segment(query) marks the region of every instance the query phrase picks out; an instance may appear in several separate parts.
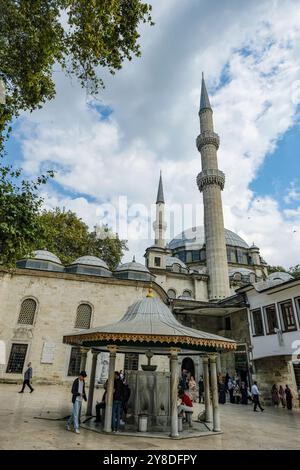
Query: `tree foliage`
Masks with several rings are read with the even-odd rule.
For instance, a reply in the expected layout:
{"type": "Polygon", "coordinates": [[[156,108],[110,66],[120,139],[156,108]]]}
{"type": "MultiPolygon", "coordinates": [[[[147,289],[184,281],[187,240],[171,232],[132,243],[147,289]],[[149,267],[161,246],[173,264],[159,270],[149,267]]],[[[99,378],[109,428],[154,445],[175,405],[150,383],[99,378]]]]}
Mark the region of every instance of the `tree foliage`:
{"type": "Polygon", "coordinates": [[[0,133],[2,134],[7,124],[23,110],[33,111],[55,96],[55,84],[52,76],[54,65],[77,78],[83,86],[88,86],[95,95],[104,85],[98,69],[106,68],[112,73],[121,68],[124,60],[140,55],[140,49],[138,28],[141,22],[153,24],[150,16],[151,6],[141,0],[0,0],[0,76],[6,88],[6,104],[0,106],[0,133]]]}
{"type": "Polygon", "coordinates": [[[267,266],[268,274],[271,274],[277,272],[287,272],[287,270],[283,267],[279,265],[277,266],[273,266],[269,265],[267,266]]]}
{"type": "Polygon", "coordinates": [[[48,178],[54,174],[50,171],[31,182],[23,178],[21,170],[15,170],[10,166],[0,165],[0,263],[6,266],[11,267],[15,265],[16,260],[31,252],[35,249],[38,242],[43,236],[44,231],[38,214],[43,201],[38,192],[40,186],[45,184],[48,178]]]}
{"type": "Polygon", "coordinates": [[[91,255],[99,257],[105,261],[111,269],[115,269],[122,257],[124,250],[127,249],[125,241],[121,240],[117,236],[112,233],[108,227],[103,227],[101,237],[99,237],[96,231],[90,232],[87,225],[71,211],[67,211],[57,208],[52,211],[43,211],[39,218],[44,230],[43,247],[57,255],[61,259],[62,263],[66,265],[72,262],[78,257],[86,255],[91,255]]]}

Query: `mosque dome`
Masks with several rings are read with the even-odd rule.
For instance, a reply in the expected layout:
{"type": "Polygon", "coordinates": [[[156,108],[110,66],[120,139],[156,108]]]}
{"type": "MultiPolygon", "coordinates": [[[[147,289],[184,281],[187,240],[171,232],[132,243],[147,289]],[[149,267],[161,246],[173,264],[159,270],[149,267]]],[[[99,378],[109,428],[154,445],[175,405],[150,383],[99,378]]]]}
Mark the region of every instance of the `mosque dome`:
{"type": "Polygon", "coordinates": [[[102,267],[106,269],[109,269],[108,266],[105,261],[104,262],[101,258],[94,256],[86,255],[78,258],[70,264],[73,264],[71,265],[77,264],[81,265],[90,266],[102,267]]]}
{"type": "Polygon", "coordinates": [[[35,250],[33,254],[33,258],[39,260],[47,261],[56,263],[61,264],[61,262],[59,258],[53,253],[49,251],[45,250],[35,250]]]}
{"type": "MultiPolygon", "coordinates": [[[[193,249],[198,249],[202,248],[205,243],[205,235],[203,226],[196,226],[198,227],[193,227],[186,230],[177,235],[174,239],[169,242],[168,246],[171,250],[180,248],[193,249]]],[[[249,249],[249,245],[238,235],[232,231],[224,228],[225,244],[231,246],[249,249]]]]}
{"type": "Polygon", "coordinates": [[[154,276],[150,272],[146,266],[142,264],[135,261],[135,257],[131,262],[124,263],[119,265],[114,272],[114,276],[118,278],[150,281],[154,279],[154,276]]]}
{"type": "Polygon", "coordinates": [[[61,262],[59,258],[53,253],[47,250],[35,250],[32,256],[17,261],[16,266],[19,268],[35,269],[39,270],[52,271],[57,271],[61,272],[64,271],[64,267],[61,262]]]}
{"type": "Polygon", "coordinates": [[[279,271],[281,272],[276,272],[272,273],[267,276],[267,280],[275,281],[279,281],[284,282],[294,279],[293,276],[286,272],[283,272],[279,271]]]}
{"type": "Polygon", "coordinates": [[[95,256],[86,255],[80,257],[73,261],[70,265],[65,268],[67,273],[71,273],[85,275],[89,275],[107,277],[111,277],[112,275],[111,271],[110,271],[108,266],[105,261],[95,256]]]}

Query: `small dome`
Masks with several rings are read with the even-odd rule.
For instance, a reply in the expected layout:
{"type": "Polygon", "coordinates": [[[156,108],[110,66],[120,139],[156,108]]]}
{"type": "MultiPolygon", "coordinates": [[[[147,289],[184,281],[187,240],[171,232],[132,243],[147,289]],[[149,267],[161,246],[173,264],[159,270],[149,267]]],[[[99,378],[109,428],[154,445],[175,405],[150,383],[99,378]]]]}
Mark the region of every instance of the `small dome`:
{"type": "Polygon", "coordinates": [[[107,264],[103,260],[98,257],[94,256],[86,255],[76,259],[76,260],[71,263],[72,265],[76,264],[80,265],[91,266],[102,267],[106,269],[109,269],[107,264]]]}
{"type": "Polygon", "coordinates": [[[286,282],[287,281],[294,279],[289,273],[283,272],[274,272],[267,276],[267,280],[278,281],[286,282]]]}
{"type": "Polygon", "coordinates": [[[136,271],[141,272],[150,273],[147,267],[142,264],[137,262],[134,259],[133,261],[121,264],[117,267],[115,272],[130,271],[136,271]]]}
{"type": "Polygon", "coordinates": [[[170,256],[166,258],[166,265],[167,267],[171,267],[175,264],[178,264],[183,268],[187,269],[187,267],[185,263],[179,259],[180,258],[170,256]]]}
{"type": "Polygon", "coordinates": [[[255,274],[254,271],[251,270],[246,268],[234,267],[229,269],[229,275],[234,275],[235,273],[239,273],[244,276],[247,276],[251,274],[255,274]]]}
{"type": "Polygon", "coordinates": [[[253,243],[250,247],[250,250],[257,251],[259,251],[259,247],[257,246],[253,243]]]}
{"type": "Polygon", "coordinates": [[[62,264],[59,258],[54,254],[46,250],[35,250],[33,256],[34,259],[39,260],[57,263],[60,264],[62,264]]]}

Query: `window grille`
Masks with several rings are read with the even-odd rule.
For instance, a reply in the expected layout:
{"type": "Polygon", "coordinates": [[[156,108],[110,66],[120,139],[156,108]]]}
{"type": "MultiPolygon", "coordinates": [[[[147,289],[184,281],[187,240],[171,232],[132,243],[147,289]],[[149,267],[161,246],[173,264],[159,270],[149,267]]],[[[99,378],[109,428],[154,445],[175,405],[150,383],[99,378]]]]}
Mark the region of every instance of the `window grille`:
{"type": "Polygon", "coordinates": [[[10,354],[6,372],[9,373],[13,373],[22,374],[25,360],[28,346],[27,344],[12,344],[12,346],[10,354]]]}
{"type": "Polygon", "coordinates": [[[72,347],[71,350],[69,365],[68,370],[68,376],[78,376],[80,372],[81,354],[80,347],[72,347]]]}
{"type": "Polygon", "coordinates": [[[125,354],[124,363],[124,371],[129,370],[138,370],[139,355],[135,353],[127,353],[125,354]]]}
{"type": "Polygon", "coordinates": [[[25,324],[32,325],[33,323],[37,305],[35,300],[33,299],[25,299],[22,303],[19,315],[18,322],[20,324],[25,324]]]}
{"type": "Polygon", "coordinates": [[[83,303],[78,306],[77,311],[75,324],[75,328],[86,329],[90,328],[92,310],[91,306],[88,304],[83,303]]]}

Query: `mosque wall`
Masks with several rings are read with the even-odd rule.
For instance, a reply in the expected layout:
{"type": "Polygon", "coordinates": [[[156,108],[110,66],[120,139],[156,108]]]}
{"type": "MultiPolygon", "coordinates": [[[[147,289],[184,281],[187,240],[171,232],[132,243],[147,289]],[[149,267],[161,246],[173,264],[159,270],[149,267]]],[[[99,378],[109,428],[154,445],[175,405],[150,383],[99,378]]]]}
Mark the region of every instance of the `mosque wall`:
{"type": "MultiPolygon", "coordinates": [[[[129,306],[138,300],[146,296],[149,288],[150,282],[135,281],[107,280],[103,278],[75,275],[24,270],[10,274],[0,271],[0,339],[6,343],[6,364],[8,360],[12,344],[26,344],[27,348],[25,363],[32,361],[34,373],[34,381],[53,382],[71,381],[74,377],[67,377],[71,347],[62,343],[63,335],[81,330],[74,328],[78,304],[85,302],[92,307],[91,327],[94,327],[116,322],[123,316],[129,306]],[[23,324],[18,323],[20,309],[22,301],[27,298],[34,298],[37,303],[37,310],[35,314],[33,325],[23,324]]],[[[22,374],[8,373],[2,368],[0,379],[10,381],[22,381],[22,374]]],[[[124,369],[124,357],[118,354],[116,369],[124,369]]],[[[89,373],[91,362],[91,353],[88,353],[87,369],[89,373]]],[[[154,290],[161,290],[153,285],[154,290]]]]}

